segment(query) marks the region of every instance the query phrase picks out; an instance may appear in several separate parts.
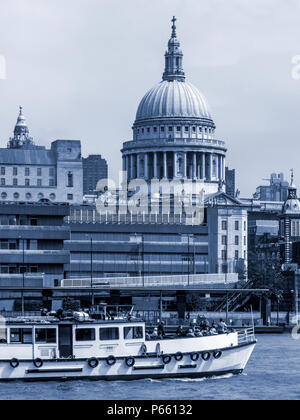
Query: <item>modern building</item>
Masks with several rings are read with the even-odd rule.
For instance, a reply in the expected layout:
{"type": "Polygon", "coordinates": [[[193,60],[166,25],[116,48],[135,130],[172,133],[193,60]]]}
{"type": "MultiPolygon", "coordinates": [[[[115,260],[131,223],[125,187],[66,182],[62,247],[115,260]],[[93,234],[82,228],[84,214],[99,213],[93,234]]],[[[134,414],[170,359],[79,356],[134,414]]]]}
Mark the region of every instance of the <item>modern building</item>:
{"type": "Polygon", "coordinates": [[[0,203],[0,286],[48,287],[52,287],[60,285],[60,281],[64,278],[65,272],[64,266],[70,262],[69,251],[65,249],[64,242],[69,239],[69,227],[64,225],[64,218],[69,215],[69,205],[64,203],[56,204],[40,201],[39,203],[3,202],[0,203]]]}
{"type": "Polygon", "coordinates": [[[277,173],[271,173],[269,181],[269,185],[262,185],[257,187],[254,195],[255,199],[262,201],[279,201],[284,202],[287,198],[289,185],[288,181],[284,180],[284,173],[275,174],[277,173]]]}
{"type": "Polygon", "coordinates": [[[151,181],[152,179],[203,180],[205,184],[204,189],[206,194],[216,193],[225,182],[225,161],[226,149],[225,142],[215,137],[215,125],[207,101],[201,92],[191,83],[187,82],[183,68],[183,55],[176,33],[175,18],[173,18],[172,32],[165,55],[165,68],[161,82],[150,89],[145,95],[139,104],[133,128],[133,139],[124,143],[122,151],[123,161],[123,170],[127,172],[129,181],[136,178],[151,181]]]}
{"type": "Polygon", "coordinates": [[[96,187],[99,180],[108,178],[108,170],[107,161],[100,155],[90,155],[86,158],[82,158],[83,168],[83,195],[94,195],[96,192],[96,187]]]}
{"type": "Polygon", "coordinates": [[[52,142],[50,150],[40,146],[36,146],[29,134],[29,130],[24,116],[22,107],[20,107],[20,111],[14,131],[14,136],[9,140],[7,148],[0,148],[0,201],[29,202],[36,202],[44,198],[54,202],[82,203],[83,189],[83,173],[81,151],[81,143],[77,140],[57,140],[52,142]]]}

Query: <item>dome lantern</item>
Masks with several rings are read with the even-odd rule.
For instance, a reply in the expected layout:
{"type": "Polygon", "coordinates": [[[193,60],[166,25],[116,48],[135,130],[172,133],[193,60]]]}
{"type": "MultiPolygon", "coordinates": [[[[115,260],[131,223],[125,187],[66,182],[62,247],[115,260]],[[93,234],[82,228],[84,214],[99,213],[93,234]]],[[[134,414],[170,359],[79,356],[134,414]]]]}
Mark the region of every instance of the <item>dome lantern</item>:
{"type": "Polygon", "coordinates": [[[175,81],[173,80],[181,81],[185,81],[185,74],[182,67],[183,55],[182,51],[180,49],[180,43],[177,39],[176,34],[176,20],[175,15],[172,20],[173,24],[171,37],[168,44],[168,50],[165,54],[165,70],[163,74],[163,80],[170,81],[175,81]]]}

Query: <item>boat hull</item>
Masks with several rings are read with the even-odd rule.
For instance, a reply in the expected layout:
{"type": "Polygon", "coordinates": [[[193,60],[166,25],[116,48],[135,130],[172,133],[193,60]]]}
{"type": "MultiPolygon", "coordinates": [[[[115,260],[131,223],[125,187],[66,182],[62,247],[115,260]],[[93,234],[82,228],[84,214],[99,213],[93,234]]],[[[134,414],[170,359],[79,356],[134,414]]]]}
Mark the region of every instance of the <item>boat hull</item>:
{"type": "Polygon", "coordinates": [[[156,379],[167,378],[200,378],[224,375],[229,373],[238,374],[243,371],[248,361],[255,346],[255,342],[251,342],[233,347],[224,348],[218,351],[213,350],[202,353],[198,353],[198,360],[191,360],[195,357],[195,353],[184,353],[181,360],[176,360],[176,354],[169,354],[169,361],[164,360],[163,355],[146,355],[134,357],[134,366],[127,366],[125,357],[118,357],[110,367],[107,362],[107,358],[93,359],[93,364],[90,359],[71,359],[43,360],[43,365],[39,367],[34,366],[33,361],[20,360],[19,365],[15,368],[11,366],[10,361],[0,361],[0,381],[10,381],[14,380],[37,381],[84,379],[97,380],[134,380],[148,378],[156,379]],[[210,356],[208,360],[204,360],[207,356],[208,352],[210,356]]]}

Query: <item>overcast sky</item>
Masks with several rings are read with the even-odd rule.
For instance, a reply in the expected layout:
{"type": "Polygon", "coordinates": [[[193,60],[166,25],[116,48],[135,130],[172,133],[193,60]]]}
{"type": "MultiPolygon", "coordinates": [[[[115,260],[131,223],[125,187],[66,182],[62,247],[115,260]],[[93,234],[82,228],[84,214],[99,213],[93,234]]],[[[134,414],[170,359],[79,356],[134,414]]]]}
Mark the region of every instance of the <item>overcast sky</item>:
{"type": "Polygon", "coordinates": [[[300,189],[300,81],[292,79],[292,57],[300,54],[300,0],[69,0],[0,0],[0,54],[6,58],[7,80],[0,80],[0,147],[5,147],[14,127],[19,105],[23,105],[31,133],[37,144],[48,146],[54,139],[81,139],[83,156],[93,153],[102,154],[108,161],[111,175],[116,175],[121,165],[121,143],[131,139],[131,129],[139,102],[148,89],[161,80],[164,64],[164,54],[171,31],[171,19],[174,14],[178,18],[177,33],[184,55],[184,69],[188,80],[199,88],[207,98],[217,127],[216,137],[227,142],[227,164],[236,170],[237,186],[241,191],[241,196],[248,196],[273,172],[284,172],[289,179],[289,168],[295,168],[295,179],[300,189]]]}

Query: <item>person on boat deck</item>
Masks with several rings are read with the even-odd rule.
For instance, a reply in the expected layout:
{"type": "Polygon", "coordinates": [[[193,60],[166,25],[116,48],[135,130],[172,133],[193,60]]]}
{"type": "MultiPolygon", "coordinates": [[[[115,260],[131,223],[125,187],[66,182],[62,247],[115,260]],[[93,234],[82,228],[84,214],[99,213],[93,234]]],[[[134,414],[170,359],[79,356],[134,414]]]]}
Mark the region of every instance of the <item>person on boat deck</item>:
{"type": "Polygon", "coordinates": [[[176,335],[181,337],[185,335],[185,333],[182,325],[180,324],[177,329],[176,331],[176,335]]]}
{"type": "Polygon", "coordinates": [[[195,334],[193,328],[189,328],[187,333],[186,336],[189,337],[195,337],[195,334]]]}
{"type": "Polygon", "coordinates": [[[220,319],[220,321],[218,325],[218,332],[221,333],[226,333],[227,329],[227,326],[223,319],[220,319]]]}
{"type": "Polygon", "coordinates": [[[153,331],[150,336],[152,340],[153,339],[157,339],[159,335],[158,333],[158,329],[156,326],[153,330],[153,331]]]}
{"type": "Polygon", "coordinates": [[[197,327],[194,328],[194,333],[195,337],[199,337],[203,336],[203,334],[201,330],[197,327]]]}
{"type": "Polygon", "coordinates": [[[214,321],[212,324],[212,327],[210,329],[210,333],[211,335],[215,335],[219,334],[217,332],[217,326],[214,321]]]}
{"type": "Polygon", "coordinates": [[[157,328],[158,330],[158,335],[159,335],[163,338],[165,338],[165,332],[164,325],[164,321],[160,321],[157,328]]]}

